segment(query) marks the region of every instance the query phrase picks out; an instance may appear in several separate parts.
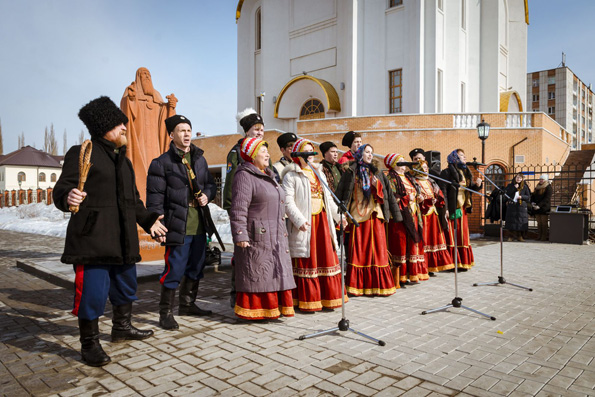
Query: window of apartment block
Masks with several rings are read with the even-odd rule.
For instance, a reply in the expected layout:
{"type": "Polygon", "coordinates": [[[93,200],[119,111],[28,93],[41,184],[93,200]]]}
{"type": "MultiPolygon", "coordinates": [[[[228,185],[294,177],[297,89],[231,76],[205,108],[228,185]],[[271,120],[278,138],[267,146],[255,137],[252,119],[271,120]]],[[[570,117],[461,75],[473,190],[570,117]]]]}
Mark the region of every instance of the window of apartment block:
{"type": "Polygon", "coordinates": [[[41,182],[46,182],[46,174],[42,172],[40,172],[38,178],[40,183],[41,182]]]}
{"type": "Polygon", "coordinates": [[[461,112],[465,112],[466,110],[466,106],[465,102],[466,98],[466,86],[464,82],[461,82],[461,112]]]}
{"type": "Polygon", "coordinates": [[[441,69],[437,69],[437,112],[442,114],[443,110],[443,72],[441,69]]]}
{"type": "Polygon", "coordinates": [[[325,113],[324,106],[319,100],[315,99],[311,99],[305,102],[300,112],[300,120],[317,119],[321,119],[325,117],[325,113]]]}
{"type": "Polygon", "coordinates": [[[389,0],[389,8],[390,8],[403,5],[403,0],[389,0]]]}
{"type": "Polygon", "coordinates": [[[261,20],[261,8],[258,8],[255,15],[255,50],[261,50],[261,42],[262,36],[261,27],[262,29],[261,20]]]}
{"type": "Polygon", "coordinates": [[[398,70],[389,71],[389,113],[398,113],[402,112],[402,69],[396,69],[398,70]]]}
{"type": "Polygon", "coordinates": [[[51,182],[56,182],[57,178],[57,177],[56,173],[52,173],[50,177],[51,182]]]}
{"type": "Polygon", "coordinates": [[[548,99],[550,100],[555,99],[555,93],[554,91],[550,91],[549,93],[548,91],[548,99]]]}
{"type": "Polygon", "coordinates": [[[533,102],[538,102],[539,100],[539,94],[533,94],[533,102]]]}
{"type": "Polygon", "coordinates": [[[555,112],[555,107],[548,107],[548,114],[554,114],[555,112]]]}
{"type": "Polygon", "coordinates": [[[468,0],[461,0],[461,27],[462,29],[466,29],[466,1],[468,0]]]}
{"type": "Polygon", "coordinates": [[[539,87],[539,79],[533,79],[532,84],[533,87],[539,87]]]}
{"type": "Polygon", "coordinates": [[[552,85],[555,84],[555,76],[549,76],[548,79],[548,85],[552,85]]]}

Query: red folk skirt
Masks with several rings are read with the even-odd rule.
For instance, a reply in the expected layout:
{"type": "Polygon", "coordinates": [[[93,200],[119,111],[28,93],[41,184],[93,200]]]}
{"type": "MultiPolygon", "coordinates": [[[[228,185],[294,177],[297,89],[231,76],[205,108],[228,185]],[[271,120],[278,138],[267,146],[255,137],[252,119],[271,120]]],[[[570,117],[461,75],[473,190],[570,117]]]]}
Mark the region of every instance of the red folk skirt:
{"type": "MultiPolygon", "coordinates": [[[[337,255],[332,242],[331,230],[329,226],[325,209],[319,213],[312,216],[311,225],[310,258],[292,258],[294,278],[297,288],[293,290],[293,305],[298,307],[302,311],[319,311],[323,308],[334,309],[342,306],[341,293],[341,271],[337,255]]],[[[345,297],[346,303],[349,298],[345,297]]]]}
{"type": "MultiPolygon", "coordinates": [[[[461,209],[462,217],[457,220],[457,243],[458,265],[459,268],[469,269],[474,266],[474,258],[470,242],[467,213],[465,209],[461,209]]],[[[449,219],[451,239],[449,245],[453,248],[450,256],[454,259],[454,221],[456,220],[449,219]]]]}
{"type": "Polygon", "coordinates": [[[286,317],[293,317],[295,313],[293,307],[292,290],[283,290],[285,291],[255,293],[245,292],[237,292],[236,297],[236,304],[234,310],[237,317],[248,320],[277,319],[282,315],[286,317]]]}
{"type": "Polygon", "coordinates": [[[351,223],[348,227],[351,233],[349,262],[346,273],[346,291],[354,296],[371,295],[388,296],[394,294],[396,290],[388,258],[385,229],[382,221],[376,218],[374,213],[370,219],[360,223],[358,228],[354,228],[351,223]]]}
{"type": "Polygon", "coordinates": [[[424,253],[429,272],[438,272],[448,270],[454,268],[454,263],[446,244],[445,236],[442,230],[438,216],[435,212],[433,212],[427,216],[423,216],[424,228],[423,226],[424,244],[424,253]]]}
{"type": "Polygon", "coordinates": [[[415,243],[412,239],[408,237],[404,222],[394,222],[392,219],[388,224],[388,248],[394,264],[400,265],[400,282],[406,282],[408,278],[412,282],[424,281],[429,279],[428,272],[428,268],[425,262],[423,242],[415,243]]]}

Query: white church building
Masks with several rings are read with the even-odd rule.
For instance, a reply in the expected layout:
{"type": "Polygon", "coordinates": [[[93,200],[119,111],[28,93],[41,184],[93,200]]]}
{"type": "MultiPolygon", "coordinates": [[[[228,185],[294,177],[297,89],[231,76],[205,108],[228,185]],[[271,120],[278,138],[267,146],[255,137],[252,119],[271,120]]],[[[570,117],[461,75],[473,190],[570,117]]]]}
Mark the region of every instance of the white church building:
{"type": "Polygon", "coordinates": [[[526,96],[526,68],[528,13],[527,0],[240,0],[237,5],[238,45],[238,111],[252,106],[263,115],[267,129],[297,131],[297,121],[310,119],[405,114],[506,112],[525,112],[522,101],[526,96]]]}

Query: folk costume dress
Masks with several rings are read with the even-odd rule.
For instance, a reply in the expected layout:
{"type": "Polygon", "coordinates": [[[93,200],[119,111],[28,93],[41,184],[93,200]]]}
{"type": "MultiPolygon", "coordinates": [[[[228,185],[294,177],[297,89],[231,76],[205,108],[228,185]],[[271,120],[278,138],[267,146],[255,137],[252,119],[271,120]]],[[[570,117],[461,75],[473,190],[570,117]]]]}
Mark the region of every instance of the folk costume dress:
{"type": "Polygon", "coordinates": [[[390,266],[386,241],[385,224],[392,215],[396,219],[402,219],[398,206],[391,190],[387,188],[388,182],[383,173],[373,164],[365,164],[362,159],[362,155],[367,145],[362,145],[355,154],[356,159],[344,173],[337,189],[337,197],[344,202],[360,226],[356,228],[351,222],[347,228],[351,234],[349,246],[349,261],[347,267],[345,281],[347,292],[355,296],[368,295],[388,296],[394,294],[396,290],[390,266]]]}
{"type": "MultiPolygon", "coordinates": [[[[474,257],[470,242],[468,222],[468,218],[467,214],[472,211],[472,193],[464,189],[454,187],[453,185],[447,185],[442,188],[447,191],[447,202],[449,213],[449,224],[451,231],[448,243],[451,250],[451,257],[454,259],[455,252],[454,247],[454,229],[456,220],[457,246],[456,254],[458,254],[458,268],[463,269],[471,269],[474,265],[474,257]]],[[[459,158],[456,149],[447,157],[448,167],[441,172],[441,178],[446,180],[455,182],[461,187],[465,187],[469,189],[478,191],[481,187],[473,183],[471,171],[467,167],[459,158]]]]}
{"type": "MultiPolygon", "coordinates": [[[[325,189],[316,175],[308,166],[302,167],[296,157],[293,163],[285,167],[282,172],[284,189],[286,194],[286,213],[290,221],[288,228],[290,254],[292,258],[293,274],[297,288],[293,290],[293,303],[299,310],[308,312],[339,308],[342,304],[341,293],[341,271],[337,254],[337,243],[334,226],[334,218],[338,223],[339,219],[336,205],[331,196],[325,189]],[[306,221],[311,225],[304,231],[299,229],[306,221]]],[[[303,151],[303,146],[310,143],[300,138],[293,147],[292,152],[303,151]]],[[[311,163],[317,170],[321,178],[325,178],[320,165],[311,163]]]]}
{"type": "MultiPolygon", "coordinates": [[[[444,207],[445,203],[444,196],[439,189],[437,195],[434,191],[434,184],[426,175],[414,172],[415,177],[421,194],[424,199],[420,204],[423,223],[424,256],[429,272],[438,272],[453,269],[454,263],[446,244],[445,234],[439,218],[438,208],[444,207]]],[[[414,170],[421,169],[421,164],[414,166],[414,170]]]]}
{"type": "Polygon", "coordinates": [[[239,165],[233,179],[231,209],[230,214],[231,228],[234,246],[236,301],[234,311],[237,317],[250,320],[274,319],[282,315],[288,317],[294,316],[292,290],[296,287],[293,277],[284,216],[285,212],[285,193],[281,186],[276,182],[274,173],[268,167],[262,170],[255,166],[252,162],[260,146],[267,143],[257,138],[245,138],[241,147],[241,154],[245,162],[239,165]],[[249,242],[249,247],[239,247],[240,242],[249,242]]]}
{"type": "Polygon", "coordinates": [[[390,154],[385,157],[385,164],[389,169],[388,179],[392,190],[398,200],[399,205],[403,218],[403,222],[396,222],[391,219],[388,225],[388,246],[393,262],[398,263],[400,267],[400,283],[406,283],[408,279],[413,283],[428,280],[429,276],[424,254],[423,229],[423,223],[417,199],[419,197],[415,180],[408,174],[400,174],[395,171],[396,164],[404,159],[402,155],[396,154],[390,154]],[[416,197],[412,201],[411,197],[416,197]]]}

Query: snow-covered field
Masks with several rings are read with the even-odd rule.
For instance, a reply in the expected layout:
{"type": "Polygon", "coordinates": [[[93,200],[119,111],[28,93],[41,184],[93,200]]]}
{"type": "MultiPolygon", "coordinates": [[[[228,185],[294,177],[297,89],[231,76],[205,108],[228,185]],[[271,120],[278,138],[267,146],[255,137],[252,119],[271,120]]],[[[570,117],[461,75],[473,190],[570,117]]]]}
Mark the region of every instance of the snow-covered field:
{"type": "MultiPolygon", "coordinates": [[[[16,207],[0,208],[0,230],[6,230],[61,237],[65,237],[70,214],[65,214],[59,210],[53,205],[48,205],[41,203],[23,205],[16,207]]],[[[212,216],[223,242],[227,244],[233,244],[231,237],[230,221],[227,212],[211,202],[209,206],[212,216]]]]}

